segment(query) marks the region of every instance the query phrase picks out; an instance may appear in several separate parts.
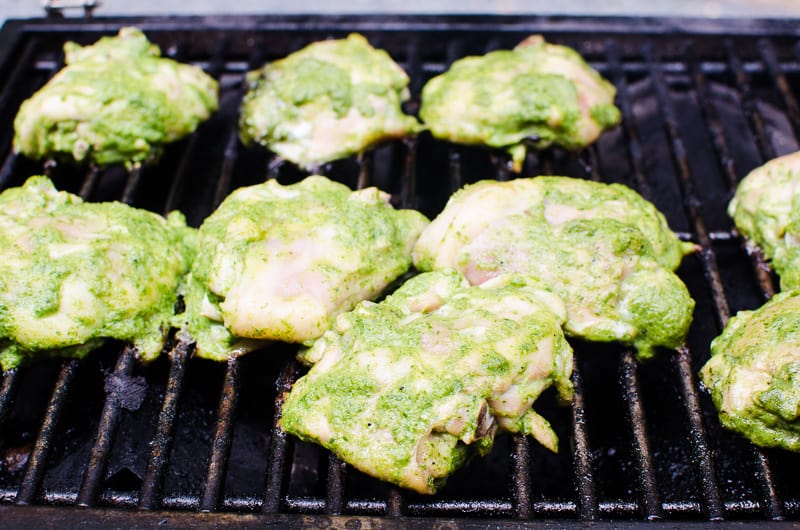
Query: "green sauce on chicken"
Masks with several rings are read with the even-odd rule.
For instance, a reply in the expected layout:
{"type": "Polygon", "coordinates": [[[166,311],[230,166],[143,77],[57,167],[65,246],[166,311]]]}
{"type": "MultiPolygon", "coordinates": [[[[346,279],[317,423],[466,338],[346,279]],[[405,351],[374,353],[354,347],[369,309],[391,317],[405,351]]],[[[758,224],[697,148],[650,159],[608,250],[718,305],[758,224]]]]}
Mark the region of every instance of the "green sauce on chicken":
{"type": "Polygon", "coordinates": [[[721,421],[724,426],[742,434],[758,445],[766,447],[777,447],[800,452],[800,361],[800,291],[795,290],[779,294],[759,309],[752,311],[741,311],[729,321],[722,334],[711,343],[712,356],[700,372],[703,383],[710,391],[721,421]]]}
{"type": "Polygon", "coordinates": [[[473,455],[489,452],[497,429],[529,434],[555,452],[558,439],[547,421],[531,407],[541,393],[554,385],[565,402],[571,398],[572,352],[561,330],[565,309],[559,300],[536,282],[511,274],[472,288],[458,272],[449,269],[415,276],[380,304],[362,302],[352,311],[338,316],[334,327],[301,353],[301,361],[314,364],[307,375],[297,381],[284,402],[281,428],[305,440],[321,444],[358,469],[376,477],[422,493],[435,493],[449,475],[473,455]]]}
{"type": "Polygon", "coordinates": [[[800,151],[770,161],[752,171],[741,181],[729,206],[728,210],[738,230],[754,244],[760,248],[771,262],[780,277],[782,289],[792,289],[800,287],[800,151]]]}
{"type": "Polygon", "coordinates": [[[454,62],[446,72],[430,80],[423,89],[420,116],[433,135],[456,143],[485,145],[507,149],[512,155],[515,167],[519,168],[524,160],[526,143],[541,148],[557,144],[569,149],[578,149],[591,143],[605,130],[620,122],[620,112],[614,105],[615,89],[594,70],[573,50],[564,46],[548,44],[539,36],[532,36],[521,43],[513,50],[497,50],[484,55],[463,58],[454,62]]]}
{"type": "Polygon", "coordinates": [[[100,166],[117,163],[135,165],[157,157],[164,144],[175,141],[191,133],[217,109],[217,83],[199,68],[161,57],[159,48],[149,42],[139,29],[129,27],[121,29],[116,37],[104,37],[92,45],[83,47],[71,42],[64,45],[66,66],[43,87],[22,104],[14,122],[15,133],[14,144],[16,150],[31,158],[73,159],[79,162],[90,161],[100,166]]]}
{"type": "Polygon", "coordinates": [[[345,39],[316,42],[286,57],[249,74],[250,89],[243,100],[240,118],[240,137],[244,144],[262,144],[282,157],[306,168],[313,168],[323,163],[352,155],[382,141],[414,134],[421,129],[414,117],[403,114],[401,104],[408,99],[408,76],[385,51],[372,48],[362,35],[352,34],[345,39]]]}
{"type": "Polygon", "coordinates": [[[473,285],[479,285],[496,276],[511,272],[535,277],[564,300],[567,310],[565,329],[571,335],[602,342],[617,341],[635,346],[641,359],[653,356],[656,347],[675,348],[683,342],[690,324],[694,303],[686,287],[672,270],[678,266],[683,256],[695,249],[695,245],[681,242],[669,228],[663,215],[653,206],[629,188],[564,177],[538,177],[504,182],[482,181],[466,187],[453,195],[444,210],[421,235],[414,250],[414,265],[422,271],[453,267],[461,271],[473,285]]]}
{"type": "Polygon", "coordinates": [[[389,195],[373,187],[354,192],[346,186],[319,176],[311,176],[296,184],[284,186],[272,181],[235,190],[199,228],[199,252],[192,269],[186,301],[186,318],[180,322],[197,343],[197,355],[223,361],[230,355],[249,351],[269,340],[303,342],[316,338],[326,330],[337,313],[351,309],[357,302],[377,296],[388,284],[407,270],[411,263],[411,250],[419,234],[429,221],[421,214],[412,210],[396,210],[388,203],[389,195]]]}
{"type": "Polygon", "coordinates": [[[186,226],[182,215],[176,212],[166,218],[119,203],[88,203],[73,195],[57,191],[46,177],[37,176],[29,179],[22,187],[9,189],[0,194],[0,365],[7,370],[38,356],[81,357],[109,338],[132,342],[143,360],[154,359],[161,351],[180,287],[194,255],[194,231],[186,226]]]}

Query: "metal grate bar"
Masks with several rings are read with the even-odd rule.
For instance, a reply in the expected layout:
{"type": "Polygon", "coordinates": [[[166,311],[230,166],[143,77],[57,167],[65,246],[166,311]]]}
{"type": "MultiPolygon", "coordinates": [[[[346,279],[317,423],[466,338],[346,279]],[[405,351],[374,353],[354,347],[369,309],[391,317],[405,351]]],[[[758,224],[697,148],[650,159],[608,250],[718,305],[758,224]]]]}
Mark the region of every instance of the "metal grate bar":
{"type": "MultiPolygon", "coordinates": [[[[189,176],[189,170],[190,162],[195,151],[198,135],[196,130],[190,137],[181,157],[181,159],[175,173],[175,177],[172,183],[165,205],[165,211],[168,212],[176,209],[184,188],[189,176]]],[[[228,43],[228,37],[223,37],[218,43],[214,51],[210,62],[206,70],[208,74],[218,79],[224,67],[224,59],[227,51],[228,43]]]]}
{"type": "MultiPolygon", "coordinates": [[[[698,201],[694,189],[685,146],[679,132],[679,128],[666,83],[651,46],[647,43],[642,52],[650,67],[661,114],[664,120],[670,142],[671,151],[679,173],[679,181],[687,213],[693,221],[694,232],[701,247],[700,254],[706,279],[711,288],[717,316],[729,314],[729,308],[717,266],[716,258],[704,223],[697,208],[698,201]]],[[[700,463],[701,480],[706,505],[710,519],[722,518],[722,504],[713,466],[710,449],[707,444],[691,362],[688,348],[682,347],[677,359],[684,402],[689,418],[692,444],[696,461],[700,463]]]]}
{"type": "MultiPolygon", "coordinates": [[[[451,146],[447,151],[448,160],[449,192],[451,194],[463,187],[465,183],[462,172],[462,164],[461,155],[457,148],[451,146]]],[[[446,65],[447,67],[463,56],[463,40],[456,38],[448,43],[446,51],[446,65]]]]}
{"type": "Polygon", "coordinates": [[[678,171],[684,206],[687,213],[693,222],[694,234],[701,248],[699,251],[706,279],[710,285],[714,302],[718,315],[726,315],[730,312],[712,245],[704,222],[697,207],[700,203],[694,188],[693,178],[689,165],[687,151],[680,134],[677,118],[669,95],[668,88],[652,48],[648,45],[643,49],[647,60],[650,65],[660,109],[670,141],[671,152],[678,171]]]}
{"type": "Polygon", "coordinates": [[[272,435],[267,471],[265,493],[262,509],[264,513],[276,513],[280,511],[284,477],[284,473],[291,448],[291,443],[289,437],[280,427],[280,422],[285,394],[290,391],[298,375],[298,366],[296,361],[290,360],[285,365],[276,382],[275,412],[271,431],[272,435]]]}
{"type": "Polygon", "coordinates": [[[142,167],[140,166],[135,166],[130,170],[127,181],[120,200],[122,202],[130,205],[134,202],[137,189],[141,179],[142,167]]]}
{"type": "Polygon", "coordinates": [[[753,450],[756,457],[756,462],[759,469],[759,477],[763,493],[766,500],[765,507],[767,516],[774,520],[784,520],[785,514],[783,504],[778,494],[769,458],[763,449],[753,446],[753,450]]]}
{"type": "Polygon", "coordinates": [[[528,519],[532,516],[531,503],[530,451],[529,441],[527,435],[515,434],[513,438],[512,460],[513,464],[511,480],[512,482],[513,516],[519,519],[528,519]]]}
{"type": "MultiPolygon", "coordinates": [[[[103,479],[113,440],[119,420],[121,405],[112,392],[106,398],[99,422],[95,442],[90,455],[89,463],[82,482],[77,498],[77,505],[85,507],[91,507],[95,505],[101,483],[103,479]]],[[[135,350],[130,346],[125,348],[119,357],[112,377],[128,377],[132,372],[136,359],[135,350]]],[[[131,204],[141,176],[141,168],[137,166],[130,171],[122,197],[122,203],[131,204]]],[[[82,197],[87,198],[92,189],[99,174],[99,169],[92,167],[89,172],[81,188],[82,197]]]]}
{"type": "Polygon", "coordinates": [[[637,469],[639,473],[638,485],[643,507],[643,515],[650,520],[660,519],[664,516],[658,492],[646,430],[646,422],[638,378],[638,366],[633,351],[627,349],[622,355],[620,368],[621,374],[621,380],[624,384],[623,391],[625,400],[628,406],[627,412],[633,435],[632,441],[637,469]]]}
{"type": "Polygon", "coordinates": [[[708,446],[705,431],[702,424],[702,413],[697,392],[694,383],[694,377],[689,349],[684,346],[678,349],[678,353],[673,359],[679,375],[681,395],[686,409],[689,422],[689,438],[692,448],[693,458],[700,472],[700,478],[706,512],[710,520],[723,520],[723,506],[715,475],[711,452],[708,446]]]}
{"type": "MultiPolygon", "coordinates": [[[[496,153],[490,153],[490,157],[495,170],[495,178],[499,181],[507,181],[514,177],[519,176],[519,174],[511,172],[511,161],[507,155],[496,153]]],[[[523,167],[524,169],[524,162],[523,167]]]]}
{"type": "MultiPolygon", "coordinates": [[[[638,380],[638,368],[632,351],[627,350],[622,353],[621,362],[623,389],[623,398],[627,405],[627,411],[631,428],[632,442],[638,470],[638,490],[641,497],[643,514],[649,519],[655,519],[664,515],[658,493],[657,482],[653,468],[652,458],[647,431],[647,422],[643,408],[638,380]]],[[[610,64],[614,83],[620,94],[619,103],[624,122],[623,132],[626,136],[629,153],[629,159],[632,166],[636,185],[642,195],[648,199],[652,197],[651,189],[644,172],[644,158],[639,137],[634,118],[632,104],[628,95],[628,87],[626,78],[620,67],[619,51],[615,41],[608,40],[606,46],[608,59],[610,64]]]]}
{"type": "MultiPolygon", "coordinates": [[[[216,209],[229,192],[234,171],[238,156],[238,124],[234,123],[231,127],[223,152],[223,159],[213,196],[213,202],[211,206],[211,210],[216,209]]],[[[264,46],[263,40],[259,39],[254,44],[251,49],[251,54],[248,60],[248,70],[260,66],[263,60],[262,49],[264,46]]],[[[273,173],[272,168],[272,164],[276,161],[270,161],[270,167],[267,173],[268,177],[273,173]]],[[[246,72],[243,72],[243,85],[245,84],[246,72]]],[[[277,168],[274,169],[277,177],[277,168]]]]}
{"type": "Polygon", "coordinates": [[[344,496],[344,488],[346,468],[346,464],[340,460],[332,453],[328,453],[327,466],[326,493],[324,511],[325,513],[334,515],[342,513],[345,505],[344,496]]]}
{"type": "Polygon", "coordinates": [[[420,56],[420,43],[418,38],[410,38],[406,47],[406,59],[405,69],[409,77],[409,90],[412,99],[411,103],[415,108],[406,109],[413,115],[417,110],[416,106],[423,87],[423,68],[420,56]]]}
{"type": "MultiPolygon", "coordinates": [[[[479,499],[413,503],[409,505],[409,513],[413,516],[425,516],[476,517],[509,518],[512,513],[511,501],[496,499],[479,499]]],[[[616,501],[601,501],[598,506],[599,514],[608,518],[631,518],[639,515],[640,509],[636,502],[616,501]]],[[[555,502],[537,501],[532,503],[533,511],[545,517],[576,517],[577,508],[574,503],[559,501],[555,502]]],[[[301,497],[286,498],[287,509],[293,514],[320,513],[324,507],[324,499],[301,497]]],[[[703,512],[700,503],[692,501],[663,502],[665,512],[677,518],[697,517],[703,512]]],[[[383,515],[385,505],[381,501],[359,499],[347,501],[344,512],[362,515],[383,515]]],[[[760,514],[761,508],[759,504],[750,500],[725,502],[725,512],[751,518],[760,514]]],[[[198,504],[198,496],[182,495],[165,497],[163,501],[164,509],[189,511],[198,504]]],[[[233,496],[225,499],[222,507],[226,510],[242,513],[253,513],[253,497],[233,496]]],[[[135,497],[106,492],[99,498],[100,504],[108,504],[120,508],[135,508],[136,502],[135,497]]],[[[43,493],[43,502],[57,506],[68,506],[75,503],[76,492],[48,492],[43,493]]],[[[6,489],[0,489],[0,501],[13,497],[13,493],[6,489]]],[[[683,526],[694,529],[699,524],[686,521],[683,526]]],[[[788,503],[792,509],[797,510],[797,502],[788,503]]],[[[498,521],[497,528],[506,528],[502,521],[498,521]]],[[[655,528],[667,528],[663,523],[655,528]]],[[[759,523],[753,523],[755,529],[759,523]]]]}
{"type": "Polygon", "coordinates": [[[236,127],[231,132],[226,143],[223,156],[223,161],[215,189],[212,209],[216,209],[228,193],[231,183],[233,172],[238,156],[238,137],[236,127]]]}
{"type": "MultiPolygon", "coordinates": [[[[237,358],[233,357],[228,360],[226,372],[217,415],[217,428],[215,434],[205,483],[200,503],[200,511],[215,511],[220,503],[233,433],[234,414],[238,400],[239,390],[239,370],[240,364],[237,358]]],[[[235,125],[231,130],[223,155],[223,162],[213,197],[212,210],[216,208],[229,193],[235,164],[238,157],[238,142],[237,129],[235,125]]],[[[255,45],[249,61],[251,66],[260,61],[260,46],[255,45]]]]}
{"type": "Polygon", "coordinates": [[[199,508],[205,512],[215,511],[221,499],[232,438],[235,413],[239,395],[239,379],[240,361],[235,357],[231,357],[228,361],[217,416],[217,422],[208,469],[199,508]]]}
{"type": "Polygon", "coordinates": [[[165,394],[158,420],[157,428],[151,443],[151,449],[145,474],[142,484],[138,505],[140,509],[150,510],[159,508],[161,489],[174,437],[175,417],[182,388],[184,383],[187,359],[192,346],[180,339],[170,353],[170,370],[166,387],[165,394]]]}
{"type": "Polygon", "coordinates": [[[734,160],[730,153],[719,116],[713,104],[711,104],[712,96],[704,72],[700,67],[693,47],[689,46],[686,51],[687,61],[690,67],[690,75],[694,89],[697,93],[706,126],[710,134],[712,142],[719,157],[719,162],[730,188],[735,188],[738,182],[734,165],[734,160]]]}
{"type": "MultiPolygon", "coordinates": [[[[733,157],[728,146],[718,114],[711,101],[711,94],[706,80],[701,68],[699,68],[691,47],[688,51],[691,75],[694,87],[698,94],[702,112],[722,169],[729,186],[733,190],[737,187],[738,183],[733,157]]],[[[771,278],[763,260],[758,259],[753,262],[754,272],[762,289],[769,299],[774,293],[771,278]]],[[[728,322],[729,314],[720,315],[720,320],[723,326],[728,322]]]]}
{"type": "Polygon", "coordinates": [[[9,180],[14,171],[14,167],[20,156],[18,153],[12,150],[9,153],[0,167],[0,189],[4,189],[8,186],[9,180]]]}
{"type": "MultiPolygon", "coordinates": [[[[325,513],[332,514],[341,514],[344,508],[345,502],[345,493],[344,491],[346,482],[347,464],[342,461],[332,453],[327,453],[327,467],[325,513]]],[[[374,158],[374,153],[371,149],[358,156],[358,163],[359,169],[357,183],[357,189],[362,189],[370,185],[372,178],[374,158]]]]}
{"type": "Polygon", "coordinates": [[[101,170],[98,166],[92,165],[89,170],[80,189],[79,194],[84,200],[88,200],[96,185],[100,174],[101,170]]]}
{"type": "Polygon", "coordinates": [[[405,515],[407,502],[406,497],[400,490],[400,489],[394,486],[390,486],[389,493],[385,505],[385,515],[389,517],[401,517],[405,515]]]}
{"type": "Polygon", "coordinates": [[[542,173],[545,175],[554,175],[554,164],[553,159],[551,154],[547,152],[540,153],[540,162],[542,166],[542,173]]]}
{"type": "Polygon", "coordinates": [[[585,150],[585,154],[579,160],[586,174],[589,179],[597,182],[601,182],[602,178],[599,171],[599,162],[596,145],[592,144],[585,150]]]}
{"type": "MultiPolygon", "coordinates": [[[[96,440],[90,455],[88,467],[83,479],[77,499],[77,505],[84,507],[91,507],[95,505],[101,483],[104,477],[105,471],[113,440],[119,420],[121,408],[119,400],[112,389],[106,398],[97,429],[96,440]]],[[[133,370],[136,360],[135,349],[129,345],[123,350],[118,359],[112,378],[124,378],[129,377],[133,370]]]]}
{"type": "Polygon", "coordinates": [[[27,505],[35,501],[44,475],[52,438],[55,432],[68,397],[72,383],[78,368],[79,360],[69,360],[64,362],[58,376],[38,434],[26,468],[22,483],[15,501],[19,505],[27,505]]]}
{"type": "Polygon", "coordinates": [[[729,67],[733,74],[736,85],[738,90],[741,95],[741,105],[754,130],[759,147],[766,159],[773,159],[776,155],[775,150],[768,138],[764,121],[757,109],[750,85],[749,78],[742,65],[741,60],[736,53],[734,45],[730,39],[725,39],[725,46],[728,56],[729,67]]]}
{"type": "MultiPolygon", "coordinates": [[[[39,41],[36,39],[30,39],[16,60],[16,64],[8,77],[5,87],[0,94],[0,109],[10,112],[19,106],[13,99],[20,98],[21,94],[18,88],[22,80],[28,78],[31,65],[35,62],[34,58],[37,51],[39,41]]],[[[0,152],[6,152],[8,146],[11,140],[12,130],[7,131],[8,136],[4,136],[0,142],[0,152]]]]}
{"type": "Polygon", "coordinates": [[[450,189],[448,190],[451,194],[460,189],[464,184],[461,166],[461,156],[456,148],[450,148],[448,151],[448,167],[449,185],[450,189]]]}
{"type": "Polygon", "coordinates": [[[3,380],[0,389],[0,447],[2,444],[2,427],[11,411],[13,407],[20,376],[20,371],[16,369],[2,373],[3,380]]]}
{"type": "Polygon", "coordinates": [[[586,427],[582,374],[576,358],[573,364],[573,372],[572,379],[574,387],[574,395],[571,406],[574,444],[573,455],[574,459],[573,466],[574,481],[577,488],[579,512],[581,519],[590,521],[597,519],[597,503],[593,473],[593,465],[586,427]]]}
{"type": "MultiPolygon", "coordinates": [[[[36,52],[37,47],[37,42],[34,38],[26,46],[9,79],[7,86],[7,90],[0,94],[0,109],[9,109],[16,108],[16,104],[12,104],[12,96],[19,95],[18,85],[20,76],[24,79],[27,70],[33,60],[33,56],[36,52]]],[[[4,188],[8,186],[8,181],[13,172],[14,166],[20,156],[15,150],[9,148],[8,153],[9,153],[0,169],[0,188],[4,188]]],[[[63,63],[60,62],[53,62],[46,68],[48,80],[58,72],[63,63]]],[[[13,138],[13,128],[8,128],[10,137],[0,140],[0,152],[6,152],[7,146],[11,142],[10,138],[13,138]]]]}
{"type": "MultiPolygon", "coordinates": [[[[784,518],[783,504],[778,495],[769,460],[765,452],[753,445],[753,450],[759,471],[760,484],[766,499],[767,515],[774,520],[779,520],[784,518]]],[[[769,270],[760,252],[748,253],[752,258],[753,269],[765,299],[769,299],[776,293],[769,270]]],[[[720,136],[715,141],[715,146],[723,160],[731,160],[730,154],[721,131],[711,129],[715,136],[720,136]]],[[[769,69],[774,72],[777,66],[771,46],[767,42],[768,50],[763,50],[765,41],[761,41],[762,55],[767,60],[772,60],[774,64],[769,65],[769,69]]],[[[732,163],[722,165],[733,190],[738,183],[732,163]]],[[[787,106],[797,111],[797,103],[789,92],[785,92],[784,96],[787,102],[787,106]]],[[[757,108],[752,108],[754,114],[751,118],[751,123],[756,125],[763,122],[757,108]]],[[[776,78],[776,85],[786,84],[786,80],[783,76],[776,78]]],[[[724,324],[730,316],[728,313],[724,318],[724,324]]],[[[704,102],[704,108],[711,107],[704,102]]],[[[695,76],[702,81],[703,76],[695,76]]]]}
{"type": "Polygon", "coordinates": [[[629,159],[632,166],[637,188],[640,194],[649,199],[653,196],[650,185],[645,176],[644,163],[644,157],[640,137],[636,123],[626,78],[622,68],[618,45],[616,41],[609,39],[606,43],[606,52],[611,71],[611,78],[618,91],[617,101],[622,115],[622,127],[625,137],[629,155],[629,159]]]}
{"type": "MultiPolygon", "coordinates": [[[[698,67],[692,52],[691,56],[692,76],[700,100],[703,113],[712,137],[713,143],[719,157],[720,165],[731,189],[735,189],[738,183],[732,157],[723,133],[719,118],[712,104],[710,104],[711,96],[704,75],[698,67]]],[[[768,515],[774,520],[783,518],[783,507],[776,490],[768,457],[762,450],[754,446],[755,457],[759,470],[759,477],[766,501],[768,515]]],[[[755,273],[766,299],[774,295],[774,290],[768,270],[763,266],[763,262],[753,258],[751,262],[755,273]]],[[[718,315],[723,327],[727,324],[730,314],[718,315]]]]}
{"type": "Polygon", "coordinates": [[[790,120],[796,138],[800,138],[800,107],[776,55],[775,49],[770,40],[764,38],[759,40],[758,47],[762,58],[774,82],[776,87],[783,97],[786,108],[786,112],[790,120]]]}
{"type": "MultiPolygon", "coordinates": [[[[777,154],[767,135],[763,116],[754,101],[748,78],[741,68],[740,61],[734,51],[733,46],[729,44],[728,51],[730,58],[731,69],[733,67],[738,90],[741,94],[743,108],[750,124],[751,128],[756,134],[760,154],[764,161],[774,159],[777,154]]],[[[766,300],[770,298],[775,294],[775,289],[770,272],[770,268],[761,252],[748,252],[755,262],[756,276],[766,300]]],[[[738,179],[734,176],[734,182],[738,183],[738,179]]]]}
{"type": "Polygon", "coordinates": [[[369,150],[362,153],[358,156],[358,163],[359,169],[356,187],[359,190],[370,186],[373,178],[374,158],[374,150],[369,150]]]}
{"type": "Polygon", "coordinates": [[[404,174],[402,181],[401,199],[400,204],[401,208],[418,208],[417,200],[418,196],[417,191],[417,173],[416,169],[418,142],[417,138],[413,138],[403,142],[406,148],[404,174]]]}

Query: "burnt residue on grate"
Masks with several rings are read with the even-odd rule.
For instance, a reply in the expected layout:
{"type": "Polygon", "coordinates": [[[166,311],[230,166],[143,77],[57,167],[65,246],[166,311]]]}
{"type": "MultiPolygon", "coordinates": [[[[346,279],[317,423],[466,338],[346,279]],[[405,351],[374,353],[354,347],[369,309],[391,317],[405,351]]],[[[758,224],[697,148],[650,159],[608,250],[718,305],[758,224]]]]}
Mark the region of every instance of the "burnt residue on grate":
{"type": "MultiPolygon", "coordinates": [[[[545,519],[560,527],[606,521],[796,520],[800,515],[800,454],[761,450],[721,428],[709,398],[698,385],[696,372],[709,356],[708,345],[735,311],[756,307],[774,293],[777,284],[759,256],[748,254],[725,211],[739,178],[768,159],[799,148],[800,41],[794,21],[714,21],[497,17],[361,17],[156,18],[120,20],[11,21],[0,32],[0,187],[19,185],[29,176],[46,170],[60,187],[93,201],[118,200],[162,213],[179,208],[196,227],[232,189],[274,178],[290,184],[306,174],[262,150],[242,148],[237,137],[237,115],[246,71],[317,40],[359,31],[398,60],[412,78],[408,112],[416,112],[421,86],[462,56],[511,47],[532,32],[577,49],[616,86],[624,123],[578,154],[555,149],[528,155],[521,175],[560,174],[632,186],[658,206],[676,231],[704,247],[678,270],[698,304],[687,346],[639,366],[627,348],[574,342],[576,398],[570,407],[559,407],[549,392],[536,404],[562,439],[557,456],[524,437],[500,436],[492,453],[456,472],[442,492],[432,498],[406,492],[361,474],[318,447],[286,436],[278,427],[283,395],[304,371],[294,360],[295,347],[278,344],[223,365],[191,358],[192,348],[175,337],[160,359],[148,366],[137,365],[133,349],[117,343],[106,345],[80,361],[50,360],[3,374],[0,389],[0,509],[16,518],[15,505],[30,505],[23,514],[53,521],[52,506],[83,506],[86,520],[149,521],[148,517],[178,517],[177,511],[208,512],[181,521],[226,524],[367,524],[406,525],[445,521],[468,527],[488,518],[498,527],[545,519]],[[63,62],[60,45],[69,38],[88,43],[124,24],[138,24],[170,57],[200,65],[220,81],[220,111],[188,138],[168,147],[159,163],[130,172],[120,168],[44,167],[11,152],[12,120],[20,103],[56,72],[63,62]]],[[[362,155],[322,166],[319,171],[353,188],[376,185],[391,193],[396,206],[417,208],[433,218],[452,192],[465,184],[486,178],[511,179],[505,155],[487,149],[452,145],[424,135],[388,144],[362,155]]]]}

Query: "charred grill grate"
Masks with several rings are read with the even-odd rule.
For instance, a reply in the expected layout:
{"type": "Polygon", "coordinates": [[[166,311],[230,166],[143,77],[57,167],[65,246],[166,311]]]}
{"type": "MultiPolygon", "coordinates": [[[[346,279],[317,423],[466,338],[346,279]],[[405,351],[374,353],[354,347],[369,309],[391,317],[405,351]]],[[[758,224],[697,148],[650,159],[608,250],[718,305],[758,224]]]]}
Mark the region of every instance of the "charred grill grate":
{"type": "MultiPolygon", "coordinates": [[[[302,372],[288,346],[274,345],[265,352],[220,365],[191,358],[191,350],[176,340],[168,354],[148,367],[138,367],[130,348],[110,344],[81,361],[49,361],[4,374],[0,391],[0,513],[4,521],[50,520],[154,524],[152,510],[176,523],[206,516],[218,524],[317,524],[322,517],[341,514],[354,524],[382,515],[387,526],[453,518],[465,527],[473,517],[513,526],[513,520],[556,520],[561,525],[599,520],[796,520],[800,512],[800,455],[758,449],[720,427],[709,398],[699,389],[696,374],[708,355],[708,345],[735,310],[757,307],[774,292],[774,280],[758,256],[749,256],[724,211],[737,181],[750,169],[777,155],[797,149],[800,136],[800,34],[794,21],[709,22],[696,20],[568,19],[497,17],[259,17],[210,19],[177,18],[79,21],[11,21],[0,32],[0,187],[19,185],[31,174],[48,171],[60,186],[91,200],[119,200],[162,213],[179,207],[196,226],[233,189],[272,177],[288,183],[304,176],[297,170],[237,144],[236,117],[245,71],[320,39],[358,30],[397,59],[411,75],[412,112],[424,82],[463,55],[510,47],[532,32],[576,48],[616,85],[624,123],[586,151],[572,155],[555,149],[527,157],[522,175],[561,174],[631,185],[654,202],[681,234],[702,246],[679,270],[698,304],[688,346],[640,366],[628,348],[575,343],[575,399],[570,408],[557,408],[551,395],[539,404],[561,438],[561,454],[553,455],[524,437],[500,437],[492,454],[457,473],[440,495],[430,498],[404,492],[359,474],[319,448],[295,441],[277,429],[283,394],[302,372]],[[168,55],[201,65],[221,82],[221,111],[190,138],[168,148],[159,164],[134,171],[43,167],[11,153],[12,121],[19,104],[61,67],[60,45],[69,38],[88,43],[124,24],[138,24],[168,55]],[[192,512],[234,512],[232,519],[192,512]],[[76,511],[52,506],[97,508],[76,511]]],[[[398,205],[417,208],[434,217],[453,190],[481,178],[511,179],[502,156],[477,148],[453,146],[423,136],[325,166],[324,173],[353,187],[376,185],[392,193],[398,205]]]]}

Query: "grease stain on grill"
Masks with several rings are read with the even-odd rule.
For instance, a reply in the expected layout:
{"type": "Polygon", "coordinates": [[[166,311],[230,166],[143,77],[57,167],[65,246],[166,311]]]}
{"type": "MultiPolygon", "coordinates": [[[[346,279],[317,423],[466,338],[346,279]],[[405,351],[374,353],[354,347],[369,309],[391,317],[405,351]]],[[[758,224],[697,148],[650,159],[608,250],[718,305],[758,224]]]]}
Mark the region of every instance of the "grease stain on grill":
{"type": "Polygon", "coordinates": [[[106,399],[117,404],[122,408],[129,411],[135,411],[140,408],[146,396],[147,390],[147,383],[144,377],[140,376],[132,376],[120,375],[110,372],[105,375],[105,384],[104,389],[107,394],[106,399]]]}

